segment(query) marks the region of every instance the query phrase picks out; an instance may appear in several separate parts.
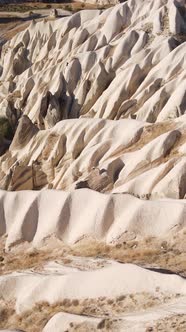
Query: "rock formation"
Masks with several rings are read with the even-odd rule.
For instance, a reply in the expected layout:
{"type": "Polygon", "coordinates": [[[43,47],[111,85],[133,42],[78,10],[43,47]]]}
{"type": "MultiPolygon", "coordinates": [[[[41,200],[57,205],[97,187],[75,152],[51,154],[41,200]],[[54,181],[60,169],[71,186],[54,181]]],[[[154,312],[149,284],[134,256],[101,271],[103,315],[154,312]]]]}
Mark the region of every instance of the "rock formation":
{"type": "Polygon", "coordinates": [[[33,21],[29,27],[15,36],[2,47],[0,62],[0,117],[6,118],[15,132],[13,139],[9,140],[0,133],[0,265],[1,273],[0,280],[1,328],[38,332],[85,331],[166,331],[167,326],[183,332],[186,304],[185,258],[186,210],[186,70],[186,5],[184,0],[129,0],[106,10],[85,10],[64,18],[55,17],[37,23],[33,21]]]}

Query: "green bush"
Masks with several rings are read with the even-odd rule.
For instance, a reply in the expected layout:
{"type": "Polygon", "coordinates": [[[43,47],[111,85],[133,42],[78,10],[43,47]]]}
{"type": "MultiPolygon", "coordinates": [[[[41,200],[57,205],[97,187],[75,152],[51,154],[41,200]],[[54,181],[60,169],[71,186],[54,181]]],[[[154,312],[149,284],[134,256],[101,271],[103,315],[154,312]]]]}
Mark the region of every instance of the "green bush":
{"type": "Polygon", "coordinates": [[[0,136],[10,140],[12,139],[14,134],[12,128],[8,119],[4,117],[0,117],[0,136]]]}

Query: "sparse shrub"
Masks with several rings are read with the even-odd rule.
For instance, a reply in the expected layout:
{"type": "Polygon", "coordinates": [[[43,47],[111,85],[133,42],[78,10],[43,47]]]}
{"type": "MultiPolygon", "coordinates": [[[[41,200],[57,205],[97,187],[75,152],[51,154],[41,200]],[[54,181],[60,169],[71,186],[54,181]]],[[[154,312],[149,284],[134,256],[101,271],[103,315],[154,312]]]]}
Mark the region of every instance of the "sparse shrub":
{"type": "Polygon", "coordinates": [[[13,138],[13,130],[8,119],[4,117],[0,117],[0,136],[10,140],[13,138]]]}
{"type": "Polygon", "coordinates": [[[72,300],[72,305],[75,306],[79,305],[79,301],[77,299],[73,299],[75,300],[72,300]]]}
{"type": "Polygon", "coordinates": [[[124,300],[126,296],[124,295],[122,295],[116,298],[118,299],[115,300],[119,301],[119,302],[124,300]]]}
{"type": "Polygon", "coordinates": [[[97,328],[98,329],[103,329],[105,327],[106,323],[106,319],[103,319],[102,321],[98,323],[97,328]]]}
{"type": "Polygon", "coordinates": [[[72,7],[69,5],[65,5],[64,9],[68,11],[72,11],[72,7]]]}
{"type": "Polygon", "coordinates": [[[28,14],[31,18],[34,14],[33,11],[29,11],[29,14],[28,14]]]}
{"type": "Polygon", "coordinates": [[[70,306],[71,305],[71,301],[68,299],[64,299],[62,302],[63,306],[70,306]]]}

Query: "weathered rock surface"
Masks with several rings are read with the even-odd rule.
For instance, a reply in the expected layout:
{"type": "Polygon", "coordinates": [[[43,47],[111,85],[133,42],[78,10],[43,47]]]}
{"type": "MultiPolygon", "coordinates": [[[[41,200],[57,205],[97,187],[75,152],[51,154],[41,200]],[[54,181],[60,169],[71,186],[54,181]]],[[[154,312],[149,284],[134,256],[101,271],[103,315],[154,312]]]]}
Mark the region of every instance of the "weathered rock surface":
{"type": "Polygon", "coordinates": [[[163,198],[184,198],[186,193],[186,173],[185,135],[186,125],[184,116],[175,120],[152,124],[131,119],[124,119],[116,121],[101,119],[70,119],[61,121],[51,129],[39,131],[37,127],[24,115],[20,121],[9,151],[0,158],[0,188],[6,190],[37,190],[43,188],[69,190],[84,188],[89,188],[101,192],[128,193],[140,198],[146,199],[163,198]]]}
{"type": "Polygon", "coordinates": [[[38,23],[34,22],[2,47],[0,62],[0,116],[8,118],[11,125],[16,131],[11,144],[2,137],[0,149],[0,328],[16,331],[20,329],[27,332],[98,331],[166,331],[167,326],[181,332],[185,331],[186,290],[185,241],[186,227],[186,56],[186,5],[184,0],[129,0],[106,10],[86,10],[64,18],[52,18],[38,23]]]}
{"type": "Polygon", "coordinates": [[[4,191],[0,191],[0,203],[1,211],[0,232],[1,236],[7,234],[6,245],[7,248],[14,245],[25,242],[41,247],[46,239],[54,238],[58,239],[67,244],[72,244],[86,237],[115,244],[120,243],[126,240],[134,239],[141,241],[145,238],[151,237],[160,238],[170,237],[175,242],[173,235],[183,231],[186,223],[186,200],[166,200],[144,201],[127,194],[107,195],[95,192],[88,189],[80,189],[71,193],[60,191],[49,190],[39,191],[25,191],[8,193],[4,191]]]}
{"type": "Polygon", "coordinates": [[[142,121],[153,122],[174,118],[184,114],[185,108],[185,38],[185,6],[180,7],[177,0],[139,1],[130,0],[121,4],[102,12],[98,10],[78,12],[70,17],[46,22],[32,23],[29,28],[17,35],[3,47],[0,66],[2,67],[1,84],[0,90],[1,112],[7,113],[7,100],[11,100],[12,107],[24,113],[41,128],[49,128],[62,119],[82,117],[99,117],[109,119],[118,119],[122,117],[132,117],[142,121]]]}
{"type": "Polygon", "coordinates": [[[47,22],[32,23],[30,27],[16,36],[3,47],[1,58],[2,73],[0,90],[1,114],[6,116],[15,124],[22,113],[25,117],[19,123],[18,130],[8,153],[1,158],[1,166],[0,185],[1,189],[13,190],[50,188],[68,190],[85,187],[104,192],[126,192],[141,198],[160,197],[184,198],[185,194],[185,115],[186,104],[185,85],[185,11],[184,2],[171,1],[150,1],[146,2],[142,1],[129,1],[104,11],[82,11],[70,17],[47,22]],[[120,120],[123,118],[132,118],[132,120],[120,120]],[[103,118],[108,121],[100,120],[94,118],[103,118]]]}

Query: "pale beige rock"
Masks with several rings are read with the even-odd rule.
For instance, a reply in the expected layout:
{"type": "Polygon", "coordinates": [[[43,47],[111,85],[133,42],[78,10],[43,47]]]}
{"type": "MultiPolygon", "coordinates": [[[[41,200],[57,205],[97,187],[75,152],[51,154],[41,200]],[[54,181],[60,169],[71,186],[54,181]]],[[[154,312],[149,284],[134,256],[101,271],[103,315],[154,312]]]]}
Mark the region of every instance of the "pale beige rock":
{"type": "MultiPolygon", "coordinates": [[[[52,17],[38,23],[32,22],[30,26],[3,45],[0,61],[0,116],[7,117],[13,127],[17,129],[11,145],[2,137],[0,164],[0,230],[1,242],[0,267],[1,271],[0,284],[1,326],[14,329],[29,323],[24,329],[38,332],[87,331],[111,331],[144,332],[151,331],[159,320],[172,318],[177,314],[181,317],[186,313],[186,280],[175,273],[185,276],[186,179],[186,101],[185,84],[186,78],[185,61],[186,41],[185,37],[186,7],[184,0],[129,0],[106,10],[84,10],[68,17],[55,19],[56,11],[52,12],[52,17]],[[11,309],[3,324],[3,308],[11,309]],[[97,256],[84,258],[72,254],[97,256]],[[126,260],[141,265],[123,264],[126,260]],[[46,326],[37,326],[38,321],[46,326]],[[110,257],[119,260],[113,262],[110,257]]],[[[109,3],[104,0],[98,0],[99,7],[109,3]]]]}
{"type": "Polygon", "coordinates": [[[72,244],[87,236],[108,243],[115,243],[119,242],[124,233],[128,233],[133,234],[133,238],[140,241],[147,237],[162,238],[168,236],[173,239],[178,227],[180,230],[184,229],[186,221],[185,212],[185,200],[155,200],[147,202],[126,194],[113,194],[107,195],[86,189],[80,189],[70,193],[68,192],[49,190],[39,191],[28,191],[10,192],[0,191],[0,199],[1,209],[5,213],[1,216],[0,227],[0,235],[7,234],[6,243],[7,248],[20,243],[28,242],[28,244],[40,247],[45,243],[45,239],[53,237],[62,241],[67,244],[72,244]],[[165,215],[167,216],[165,221],[165,215]]]}
{"type": "Polygon", "coordinates": [[[185,156],[184,144],[185,138],[185,121],[172,121],[165,123],[150,124],[131,119],[116,120],[90,119],[85,118],[60,121],[54,128],[39,131],[27,116],[22,116],[8,153],[0,157],[0,188],[8,190],[36,190],[44,188],[62,189],[70,191],[80,188],[89,188],[101,192],[128,193],[138,197],[147,199],[156,197],[181,198],[185,197],[185,168],[181,166],[184,162],[185,156]],[[170,188],[169,177],[173,187],[170,188]]]}
{"type": "Polygon", "coordinates": [[[62,119],[82,116],[91,117],[100,117],[110,119],[117,119],[122,116],[132,116],[144,121],[153,122],[180,116],[185,110],[185,99],[184,90],[185,70],[184,60],[185,46],[183,34],[185,25],[185,5],[172,0],[145,1],[141,0],[135,1],[129,0],[124,3],[117,5],[102,12],[98,10],[79,12],[69,17],[46,22],[32,23],[29,28],[17,35],[3,47],[0,63],[3,69],[1,77],[0,98],[1,112],[5,112],[5,103],[7,98],[13,98],[13,104],[16,110],[20,110],[42,129],[50,127],[62,119]],[[19,91],[19,95],[14,92],[19,91]]]}

